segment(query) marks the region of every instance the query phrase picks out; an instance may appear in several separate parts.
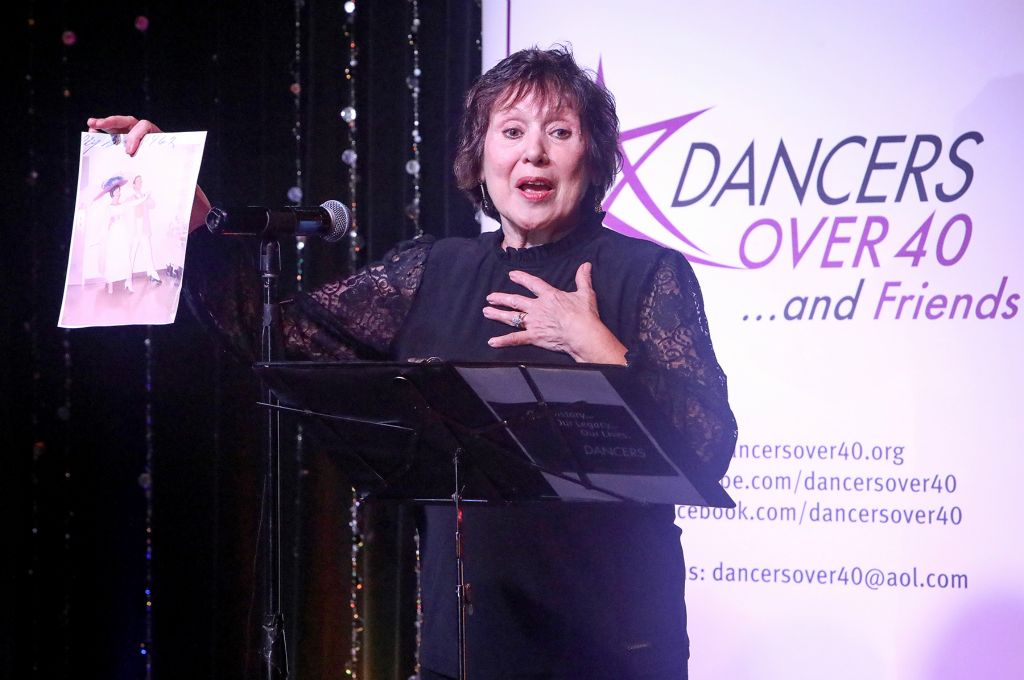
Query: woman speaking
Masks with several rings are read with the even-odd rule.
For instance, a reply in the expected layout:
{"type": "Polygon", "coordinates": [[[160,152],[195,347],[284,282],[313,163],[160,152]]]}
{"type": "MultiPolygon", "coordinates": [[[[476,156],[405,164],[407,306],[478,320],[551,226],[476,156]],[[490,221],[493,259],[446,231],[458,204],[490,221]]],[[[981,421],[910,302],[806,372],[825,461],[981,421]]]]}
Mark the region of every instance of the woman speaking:
{"type": "MultiPolygon", "coordinates": [[[[502,228],[475,238],[420,238],[400,244],[378,263],[293,300],[282,313],[288,355],[310,359],[448,360],[550,364],[581,362],[629,365],[674,425],[693,461],[709,477],[720,479],[728,467],[736,439],[735,422],[727,401],[726,379],[713,351],[699,286],[687,261],[677,252],[602,228],[601,201],[619,169],[618,121],[612,96],[577,65],[567,49],[517,51],[486,72],[469,91],[454,169],[461,190],[502,228]]],[[[563,504],[465,508],[463,529],[472,539],[472,560],[466,563],[466,580],[473,584],[473,611],[467,639],[471,677],[487,680],[679,680],[687,675],[688,646],[684,600],[684,563],[672,505],[563,504]]],[[[420,656],[423,679],[450,679],[458,675],[456,565],[450,507],[424,507],[421,530],[423,623],[420,656]]],[[[236,312],[259,309],[255,292],[247,303],[235,271],[192,261],[185,271],[193,295],[222,331],[237,338],[260,325],[236,312]]],[[[159,128],[129,116],[89,120],[90,129],[126,134],[126,149],[133,154],[143,136],[159,128]]],[[[202,257],[213,237],[204,230],[193,231],[189,251],[202,257]]],[[[198,187],[191,224],[199,227],[211,205],[198,187]]]]}

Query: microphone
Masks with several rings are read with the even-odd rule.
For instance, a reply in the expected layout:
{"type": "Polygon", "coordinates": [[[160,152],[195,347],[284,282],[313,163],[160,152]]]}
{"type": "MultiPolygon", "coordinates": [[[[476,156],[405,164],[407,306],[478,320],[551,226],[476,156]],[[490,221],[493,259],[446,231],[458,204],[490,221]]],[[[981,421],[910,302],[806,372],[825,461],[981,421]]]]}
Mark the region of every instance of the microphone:
{"type": "Polygon", "coordinates": [[[350,227],[351,213],[348,207],[336,200],[328,200],[318,207],[298,207],[270,208],[257,206],[212,208],[207,215],[205,223],[211,233],[228,236],[258,236],[270,238],[280,235],[307,236],[320,236],[324,241],[332,243],[341,239],[350,227]]]}

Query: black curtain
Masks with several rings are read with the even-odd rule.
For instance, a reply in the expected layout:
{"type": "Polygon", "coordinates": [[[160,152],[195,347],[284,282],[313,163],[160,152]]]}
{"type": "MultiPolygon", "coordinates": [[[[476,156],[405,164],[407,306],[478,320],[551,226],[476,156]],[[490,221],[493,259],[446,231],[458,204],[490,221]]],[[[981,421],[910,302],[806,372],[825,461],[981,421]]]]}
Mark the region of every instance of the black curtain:
{"type": "MultiPolygon", "coordinates": [[[[343,37],[347,15],[341,2],[226,2],[205,4],[141,3],[99,9],[84,3],[29,4],[13,36],[16,93],[4,100],[13,151],[3,169],[8,195],[0,256],[0,345],[4,354],[0,370],[0,514],[3,518],[0,563],[5,614],[0,620],[0,678],[144,678],[147,658],[156,677],[248,678],[257,676],[261,606],[257,542],[263,467],[258,391],[248,365],[223,352],[183,305],[173,326],[57,329],[73,214],[79,140],[87,116],[129,113],[151,119],[167,131],[208,130],[200,182],[215,203],[284,206],[301,161],[305,205],[355,198],[364,245],[358,260],[374,259],[415,230],[406,213],[412,178],[404,171],[410,152],[410,1],[359,1],[353,27],[359,52],[354,103],[341,74],[349,56],[343,37]],[[359,191],[352,198],[340,156],[346,135],[338,112],[351,103],[358,110],[359,191]],[[300,143],[295,140],[294,60],[297,38],[301,56],[300,143]],[[152,489],[152,560],[146,560],[146,484],[152,489]],[[143,655],[149,598],[153,646],[143,655]],[[152,478],[142,478],[147,450],[152,450],[152,478]],[[150,569],[153,593],[144,593],[150,569]]],[[[294,677],[341,677],[350,652],[348,485],[334,461],[288,436],[284,454],[286,627],[294,677]]],[[[480,8],[473,0],[420,3],[422,230],[440,236],[477,233],[470,205],[453,187],[450,153],[465,90],[479,73],[480,8]]],[[[364,595],[359,604],[368,625],[361,677],[405,679],[411,672],[414,650],[411,530],[407,513],[392,507],[369,507],[364,513],[364,595]]],[[[306,286],[343,273],[350,264],[347,246],[310,243],[305,255],[306,286]]]]}

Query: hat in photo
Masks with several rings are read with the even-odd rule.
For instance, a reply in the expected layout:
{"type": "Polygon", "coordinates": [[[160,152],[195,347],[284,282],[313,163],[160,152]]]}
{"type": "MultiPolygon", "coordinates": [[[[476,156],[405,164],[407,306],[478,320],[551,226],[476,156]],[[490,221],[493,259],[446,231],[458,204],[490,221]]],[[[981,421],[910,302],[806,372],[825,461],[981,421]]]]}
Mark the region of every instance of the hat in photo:
{"type": "Polygon", "coordinates": [[[112,176],[103,182],[101,189],[94,199],[94,201],[97,200],[117,187],[125,185],[127,181],[123,176],[112,176]]]}

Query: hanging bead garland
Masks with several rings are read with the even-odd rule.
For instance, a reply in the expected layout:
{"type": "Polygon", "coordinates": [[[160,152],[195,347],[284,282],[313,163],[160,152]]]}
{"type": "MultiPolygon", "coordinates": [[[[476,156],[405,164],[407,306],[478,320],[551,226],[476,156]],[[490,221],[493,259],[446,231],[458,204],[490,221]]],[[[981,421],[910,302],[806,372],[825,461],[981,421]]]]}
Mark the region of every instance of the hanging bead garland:
{"type": "Polygon", "coordinates": [[[351,534],[350,563],[350,599],[349,603],[351,619],[350,644],[350,656],[345,668],[346,675],[353,680],[358,680],[361,658],[364,627],[360,607],[360,601],[363,589],[363,582],[361,564],[361,554],[363,546],[361,519],[361,500],[353,487],[349,526],[351,534]]]}
{"type": "Polygon", "coordinates": [[[358,53],[355,28],[356,12],[356,3],[352,0],[348,0],[342,5],[346,15],[343,27],[343,37],[348,50],[348,61],[344,69],[344,75],[347,86],[347,102],[340,112],[341,119],[347,126],[345,138],[346,142],[341,158],[346,167],[348,179],[348,199],[351,212],[350,227],[348,233],[348,262],[350,271],[354,271],[358,266],[362,247],[361,237],[358,226],[358,203],[357,196],[358,174],[358,155],[356,149],[357,133],[356,80],[355,76],[358,63],[358,53]]]}
{"type": "MultiPolygon", "coordinates": [[[[293,97],[294,119],[293,123],[295,176],[293,190],[297,196],[294,202],[299,203],[305,193],[302,161],[303,151],[302,114],[302,23],[305,0],[294,0],[294,51],[292,65],[292,84],[290,88],[293,97]]],[[[293,499],[293,516],[297,519],[303,517],[305,464],[304,457],[304,425],[300,422],[296,424],[295,439],[295,491],[293,499]]],[[[297,236],[295,240],[296,256],[296,290],[300,291],[304,290],[304,273],[306,262],[306,236],[297,236]]],[[[292,551],[293,577],[298,579],[301,549],[299,538],[302,534],[300,530],[295,536],[292,551]]],[[[297,585],[292,592],[298,593],[297,585]]],[[[292,625],[298,625],[296,619],[292,625]]]]}
{"type": "MultiPolygon", "coordinates": [[[[28,565],[26,572],[29,596],[32,603],[29,624],[29,657],[33,676],[37,675],[41,643],[41,623],[38,602],[39,589],[37,577],[40,565],[41,539],[40,477],[44,458],[47,452],[46,443],[42,438],[41,417],[44,409],[41,378],[42,364],[38,319],[33,305],[29,318],[24,322],[31,354],[30,419],[32,444],[30,469],[31,473],[30,500],[31,506],[28,565]]],[[[38,155],[36,149],[38,134],[38,123],[35,102],[35,72],[34,67],[37,42],[37,26],[34,16],[30,15],[26,22],[28,53],[28,69],[25,74],[26,92],[26,139],[28,146],[28,173],[25,179],[29,195],[27,205],[34,206],[38,204],[38,155]]],[[[28,226],[30,237],[30,294],[34,297],[40,286],[42,261],[39,245],[42,241],[41,225],[36,211],[30,209],[28,226]]]]}
{"type": "Polygon", "coordinates": [[[415,625],[415,673],[418,678],[421,669],[420,652],[422,641],[423,614],[422,587],[421,541],[418,527],[414,534],[415,560],[414,566],[415,570],[415,583],[416,587],[415,602],[415,612],[416,616],[415,625]]]}
{"type": "MultiPolygon", "coordinates": [[[[303,142],[302,127],[302,69],[302,11],[305,4],[304,0],[294,0],[294,47],[292,63],[292,82],[289,88],[293,98],[293,122],[292,133],[294,141],[294,166],[295,170],[294,183],[288,193],[288,199],[297,204],[301,202],[304,194],[302,159],[303,142]]],[[[303,290],[306,236],[297,236],[295,241],[296,255],[296,272],[295,277],[297,290],[303,290]]]]}
{"type": "MultiPolygon", "coordinates": [[[[355,33],[356,7],[354,0],[347,0],[343,5],[345,16],[343,35],[348,52],[348,61],[344,68],[347,93],[346,105],[340,110],[340,118],[346,126],[345,145],[341,155],[348,181],[348,198],[351,216],[348,238],[348,263],[350,272],[358,267],[362,247],[357,218],[358,212],[357,190],[358,186],[358,155],[356,150],[357,132],[356,89],[356,68],[358,64],[358,52],[355,33]]],[[[364,627],[360,608],[363,587],[361,558],[363,542],[360,520],[360,501],[356,491],[352,487],[350,511],[350,589],[349,598],[350,620],[350,653],[345,665],[345,675],[352,680],[358,680],[360,671],[364,627]]]]}
{"type": "Polygon", "coordinates": [[[145,676],[148,680],[152,679],[153,661],[152,655],[153,613],[153,603],[154,599],[153,586],[153,496],[154,434],[153,409],[153,346],[152,327],[147,325],[145,343],[145,457],[144,470],[139,476],[138,482],[143,491],[146,505],[145,510],[144,594],[145,598],[144,640],[140,644],[140,652],[144,658],[145,676]]]}
{"type": "MultiPolygon", "coordinates": [[[[410,92],[412,119],[410,137],[412,157],[407,161],[405,168],[412,181],[412,197],[406,208],[406,214],[413,224],[415,237],[422,236],[421,211],[421,159],[420,98],[422,78],[419,50],[419,39],[421,23],[419,8],[419,0],[408,0],[409,12],[409,24],[408,41],[411,53],[410,58],[411,70],[406,82],[410,92]]],[[[414,567],[415,571],[415,678],[419,675],[421,669],[420,658],[423,619],[422,602],[422,581],[420,551],[420,539],[418,528],[414,535],[415,557],[414,567]]]]}
{"type": "MultiPolygon", "coordinates": [[[[144,672],[146,680],[151,680],[153,676],[153,613],[154,591],[153,568],[154,551],[153,536],[153,479],[155,452],[154,445],[153,394],[154,339],[151,326],[147,326],[144,342],[145,354],[144,362],[145,418],[145,455],[143,469],[137,480],[144,494],[145,506],[144,590],[144,629],[139,651],[144,660],[144,672]]],[[[143,114],[148,116],[151,102],[149,63],[148,29],[151,25],[146,15],[137,15],[133,26],[142,35],[143,46],[142,50],[143,68],[141,87],[143,96],[143,114]]]]}
{"type": "Polygon", "coordinates": [[[414,228],[414,236],[422,236],[421,217],[421,173],[420,150],[421,137],[420,126],[420,112],[421,72],[418,46],[420,22],[418,0],[409,0],[410,22],[408,37],[411,54],[411,72],[407,79],[407,85],[410,92],[412,112],[411,141],[411,158],[406,162],[405,171],[412,179],[412,197],[406,208],[406,215],[412,221],[414,228]]]}
{"type": "MultiPolygon", "coordinates": [[[[65,566],[63,590],[64,602],[61,619],[62,632],[61,667],[63,677],[70,677],[72,673],[71,660],[72,611],[73,567],[73,551],[72,534],[74,527],[74,482],[72,464],[72,388],[73,362],[70,329],[62,329],[61,338],[63,377],[63,403],[57,410],[57,418],[62,423],[63,447],[63,490],[64,514],[62,562],[65,566]]],[[[70,114],[72,92],[70,78],[70,58],[78,38],[74,30],[66,29],[62,34],[61,71],[62,81],[61,90],[63,105],[63,129],[71,130],[73,125],[70,114]]],[[[66,134],[63,157],[63,193],[65,201],[65,215],[73,214],[74,181],[73,172],[72,147],[66,134]]],[[[68,245],[62,242],[59,249],[66,254],[68,245]]]]}

